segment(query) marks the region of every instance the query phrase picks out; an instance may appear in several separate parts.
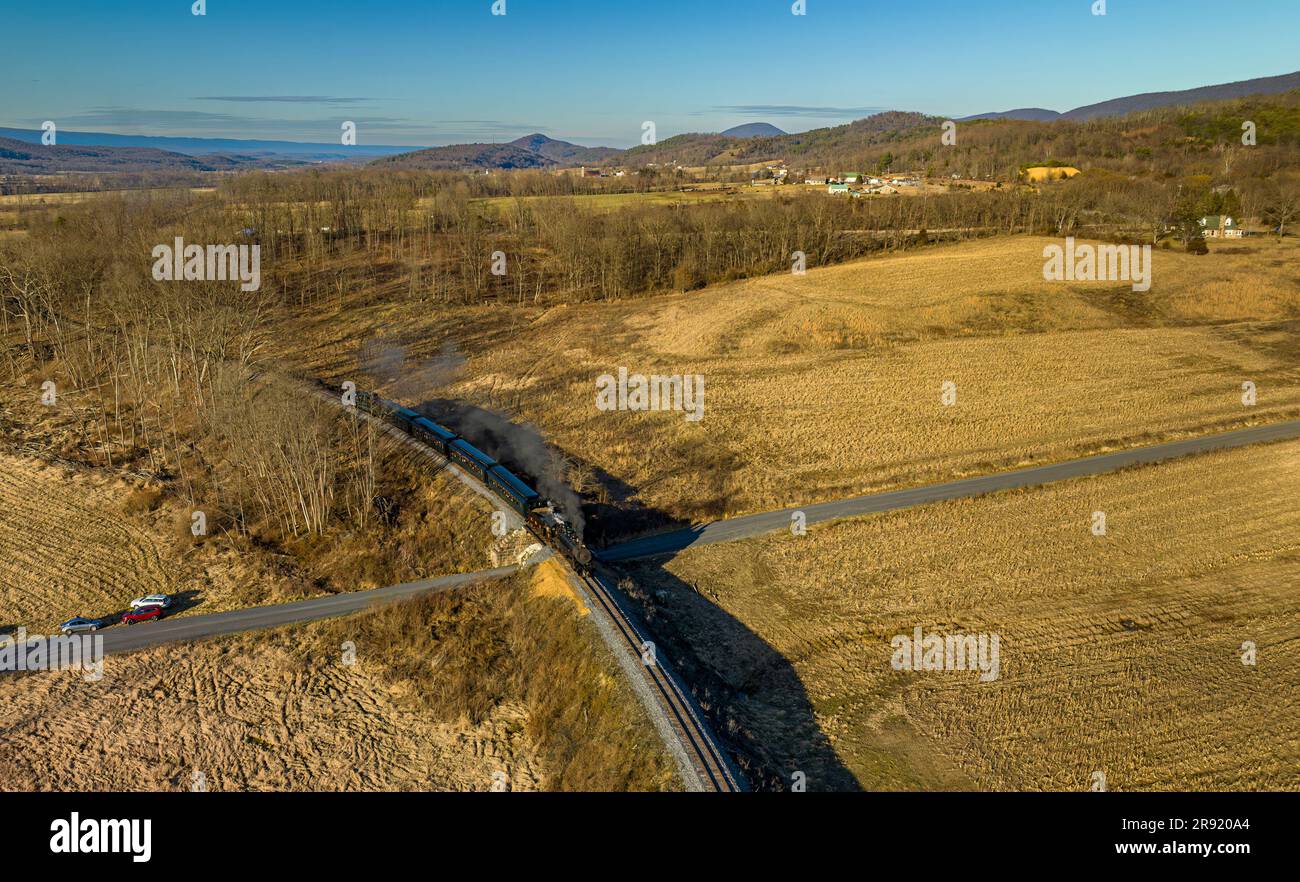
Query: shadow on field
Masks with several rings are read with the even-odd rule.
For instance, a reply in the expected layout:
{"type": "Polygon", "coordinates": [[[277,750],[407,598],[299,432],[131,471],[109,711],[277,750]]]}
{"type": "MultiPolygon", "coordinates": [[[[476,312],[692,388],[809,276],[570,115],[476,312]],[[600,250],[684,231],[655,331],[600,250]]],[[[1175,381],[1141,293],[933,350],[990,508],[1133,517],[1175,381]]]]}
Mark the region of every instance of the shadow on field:
{"type": "Polygon", "coordinates": [[[186,611],[202,605],[203,601],[201,592],[192,590],[188,591],[184,591],[171,595],[172,599],[172,603],[166,612],[169,617],[178,613],[186,611]]]}
{"type": "Polygon", "coordinates": [[[683,679],[755,791],[790,791],[797,772],[802,772],[808,791],[861,791],[861,785],[841,761],[817,723],[813,706],[796,671],[785,657],[742,622],[663,567],[666,558],[608,566],[605,571],[629,601],[657,651],[683,679]]]}

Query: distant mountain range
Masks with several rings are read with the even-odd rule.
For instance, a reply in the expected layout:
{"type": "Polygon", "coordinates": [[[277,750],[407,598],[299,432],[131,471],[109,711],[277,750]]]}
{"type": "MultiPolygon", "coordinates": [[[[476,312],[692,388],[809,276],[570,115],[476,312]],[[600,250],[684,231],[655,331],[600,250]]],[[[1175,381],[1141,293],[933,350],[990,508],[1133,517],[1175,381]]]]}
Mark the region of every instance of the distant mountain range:
{"type": "Polygon", "coordinates": [[[728,129],[720,133],[723,137],[741,138],[782,136],[788,133],[766,122],[759,122],[740,125],[728,129]]]}
{"type": "Polygon", "coordinates": [[[188,172],[226,171],[257,164],[261,161],[251,157],[233,157],[217,155],[199,157],[153,148],[66,145],[48,146],[0,136],[0,174],[12,175],[81,172],[89,173],[159,171],[188,172]]]}
{"type": "Polygon", "coordinates": [[[1144,93],[1087,105],[1062,113],[1041,108],[1025,108],[995,113],[986,113],[961,118],[958,122],[985,119],[1010,119],[1036,121],[1052,121],[1058,119],[1073,121],[1084,121],[1101,117],[1120,116],[1135,112],[1173,106],[1238,98],[1250,95],[1268,95],[1284,93],[1300,87],[1300,72],[1290,74],[1195,88],[1186,90],[1144,93]]]}
{"type": "MultiPolygon", "coordinates": [[[[118,147],[145,147],[189,155],[219,154],[261,158],[272,156],[306,162],[335,162],[362,159],[414,150],[411,146],[359,145],[348,147],[338,144],[269,140],[227,139],[115,134],[60,130],[56,132],[58,145],[118,147]]],[[[34,144],[41,144],[42,131],[0,127],[0,138],[9,138],[34,144]]]]}
{"type": "Polygon", "coordinates": [[[898,140],[919,127],[937,127],[943,119],[916,113],[887,111],[842,125],[768,137],[735,137],[724,134],[683,134],[649,145],[638,146],[623,152],[616,161],[631,167],[674,164],[686,166],[726,166],[781,159],[796,161],[813,155],[854,150],[898,140]]]}
{"type": "Polygon", "coordinates": [[[604,147],[587,147],[553,139],[537,132],[505,144],[469,144],[430,148],[377,159],[370,164],[392,168],[427,170],[528,169],[597,164],[621,153],[619,149],[604,147]]]}
{"type": "MultiPolygon", "coordinates": [[[[842,161],[857,152],[884,150],[914,137],[921,129],[940,126],[944,118],[889,110],[848,124],[760,138],[718,134],[686,134],[625,151],[617,161],[628,166],[678,164],[688,166],[736,165],[779,160],[819,165],[828,161],[842,161]]],[[[1251,95],[1274,95],[1300,88],[1300,72],[1291,74],[1173,92],[1147,93],[1102,102],[1062,113],[1042,108],[1027,108],[965,117],[962,121],[987,120],[1031,121],[1040,123],[1083,122],[1104,117],[1117,117],[1140,111],[1240,98],[1251,95]]]]}
{"type": "Polygon", "coordinates": [[[1006,119],[1028,121],[1052,121],[1061,118],[1062,114],[1056,111],[1042,108],[1020,108],[1001,112],[993,112],[958,118],[958,121],[971,121],[989,119],[1006,119]]]}
{"type": "MultiPolygon", "coordinates": [[[[218,171],[255,167],[286,167],[304,163],[369,161],[380,167],[431,170],[536,169],[619,163],[634,166],[673,162],[692,166],[737,164],[781,158],[804,158],[883,145],[908,137],[911,130],[940,123],[941,117],[891,111],[842,125],[789,134],[766,122],[742,124],[718,134],[686,134],[626,150],[604,147],[587,147],[535,133],[504,144],[463,144],[426,148],[379,145],[345,146],[307,142],[175,137],[59,131],[57,147],[41,146],[41,132],[0,127],[0,174],[165,170],[218,171]]],[[[1300,72],[1178,91],[1144,93],[1084,106],[1062,113],[1043,108],[1023,108],[964,117],[963,121],[981,120],[1060,121],[1080,122],[1166,107],[1239,98],[1250,95],[1275,95],[1300,88],[1300,72]]]]}

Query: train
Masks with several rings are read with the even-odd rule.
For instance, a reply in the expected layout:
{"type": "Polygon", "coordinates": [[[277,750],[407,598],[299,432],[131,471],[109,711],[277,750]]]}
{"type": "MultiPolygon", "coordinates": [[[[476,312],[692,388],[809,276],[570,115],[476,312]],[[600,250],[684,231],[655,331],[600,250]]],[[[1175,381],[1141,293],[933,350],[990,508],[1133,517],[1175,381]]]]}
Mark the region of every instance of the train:
{"type": "Polygon", "coordinates": [[[546,544],[562,553],[576,569],[585,572],[590,569],[592,554],[570,523],[556,509],[555,505],[506,468],[453,431],[395,402],[390,401],[371,391],[356,390],[356,405],[359,410],[390,423],[435,450],[449,461],[476,478],[522,517],[527,528],[546,544]]]}

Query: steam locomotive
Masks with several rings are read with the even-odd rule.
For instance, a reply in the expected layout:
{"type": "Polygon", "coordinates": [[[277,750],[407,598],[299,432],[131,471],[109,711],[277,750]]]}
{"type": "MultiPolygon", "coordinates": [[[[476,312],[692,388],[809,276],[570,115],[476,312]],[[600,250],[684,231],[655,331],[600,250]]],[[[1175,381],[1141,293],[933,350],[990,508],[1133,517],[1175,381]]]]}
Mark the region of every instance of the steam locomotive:
{"type": "Polygon", "coordinates": [[[407,408],[369,391],[357,390],[356,406],[360,410],[390,423],[436,450],[447,459],[482,482],[509,506],[523,517],[527,527],[545,543],[559,550],[580,570],[587,570],[592,560],[592,554],[570,525],[551,503],[507,469],[451,430],[407,408]]]}

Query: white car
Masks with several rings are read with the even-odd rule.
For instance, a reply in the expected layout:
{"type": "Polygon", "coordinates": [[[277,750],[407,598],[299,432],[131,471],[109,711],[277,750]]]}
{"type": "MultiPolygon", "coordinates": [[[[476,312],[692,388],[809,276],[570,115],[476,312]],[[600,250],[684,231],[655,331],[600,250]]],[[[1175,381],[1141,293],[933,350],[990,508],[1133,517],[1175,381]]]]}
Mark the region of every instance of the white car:
{"type": "Polygon", "coordinates": [[[134,599],[130,603],[130,608],[135,609],[144,606],[157,605],[167,609],[171,603],[171,599],[169,595],[161,594],[152,594],[147,596],[134,599]]]}

